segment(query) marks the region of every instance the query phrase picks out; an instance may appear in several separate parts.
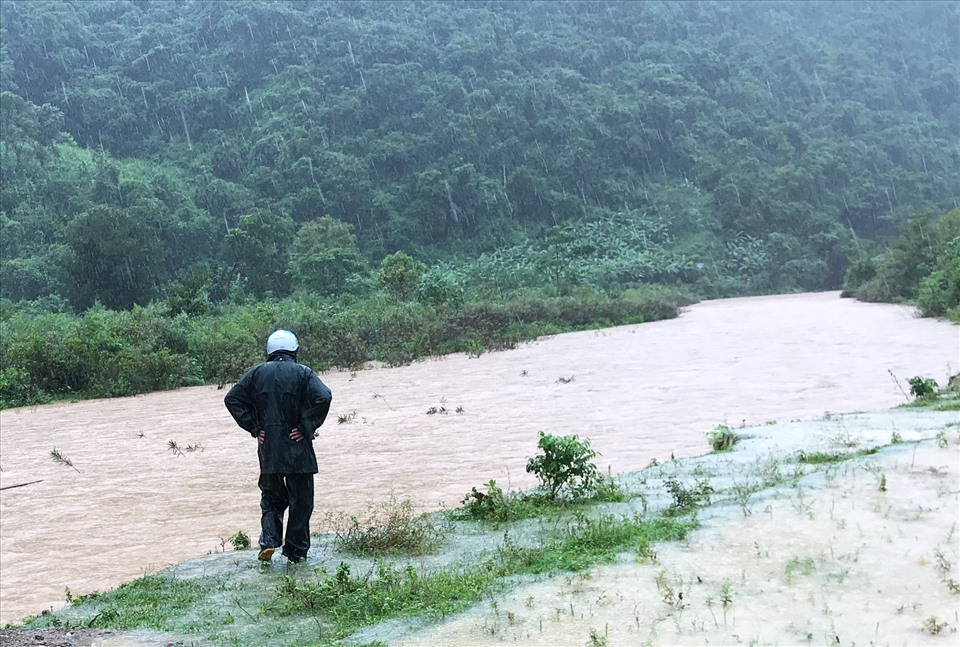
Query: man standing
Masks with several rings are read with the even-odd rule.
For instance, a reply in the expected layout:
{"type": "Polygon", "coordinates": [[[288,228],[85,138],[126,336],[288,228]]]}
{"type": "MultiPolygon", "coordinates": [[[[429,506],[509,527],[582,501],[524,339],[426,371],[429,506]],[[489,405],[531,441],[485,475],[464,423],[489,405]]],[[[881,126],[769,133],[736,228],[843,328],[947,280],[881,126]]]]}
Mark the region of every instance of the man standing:
{"type": "Polygon", "coordinates": [[[292,562],[304,561],[310,546],[310,522],[314,501],[314,474],[318,472],[317,459],[312,444],[315,432],[323,423],[329,411],[332,398],[331,391],[310,368],[297,362],[298,340],[289,330],[277,330],[269,336],[266,349],[267,361],[251,368],[230,390],[224,400],[226,407],[239,426],[258,439],[258,453],[260,468],[261,512],[260,561],[270,561],[275,551],[282,546],[282,554],[292,562]],[[283,514],[289,508],[287,534],[283,534],[283,514]]]}

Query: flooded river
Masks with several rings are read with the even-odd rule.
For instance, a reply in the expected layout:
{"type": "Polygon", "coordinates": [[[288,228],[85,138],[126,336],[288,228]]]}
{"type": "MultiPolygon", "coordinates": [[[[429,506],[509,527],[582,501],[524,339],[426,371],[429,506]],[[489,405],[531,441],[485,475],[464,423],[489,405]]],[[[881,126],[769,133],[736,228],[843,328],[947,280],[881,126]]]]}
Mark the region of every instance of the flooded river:
{"type": "MultiPolygon", "coordinates": [[[[651,460],[700,454],[708,449],[703,435],[721,421],[734,426],[819,417],[825,413],[885,408],[905,401],[906,379],[919,374],[944,381],[948,374],[960,371],[960,329],[947,323],[915,318],[912,308],[840,300],[836,292],[712,301],[691,306],[678,320],[555,336],[510,351],[473,358],[457,355],[398,368],[322,375],[335,394],[330,417],[316,445],[321,466],[316,485],[315,528],[321,530],[324,512],[359,512],[393,493],[411,498],[426,509],[456,505],[469,489],[494,478],[501,484],[521,488],[535,484],[523,469],[540,431],[589,437],[602,455],[598,464],[615,472],[641,468],[651,460]]],[[[0,412],[0,486],[43,481],[0,493],[0,623],[64,604],[65,587],[75,595],[108,588],[166,566],[222,549],[223,539],[242,529],[255,540],[259,529],[256,446],[248,434],[236,427],[222,405],[224,390],[200,387],[136,397],[12,410],[0,412]],[[75,469],[50,459],[54,447],[74,464],[75,469]],[[172,440],[182,449],[179,454],[168,448],[172,440]]]]}

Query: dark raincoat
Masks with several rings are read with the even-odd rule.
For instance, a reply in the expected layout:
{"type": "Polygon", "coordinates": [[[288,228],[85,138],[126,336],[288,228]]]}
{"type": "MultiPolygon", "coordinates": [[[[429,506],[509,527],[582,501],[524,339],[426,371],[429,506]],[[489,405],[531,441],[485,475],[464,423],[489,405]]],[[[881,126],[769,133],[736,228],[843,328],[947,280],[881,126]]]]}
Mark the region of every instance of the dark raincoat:
{"type": "Polygon", "coordinates": [[[265,442],[259,445],[258,453],[261,474],[316,474],[318,470],[317,461],[312,443],[316,429],[322,425],[329,411],[332,395],[330,390],[309,367],[298,363],[293,354],[283,351],[272,353],[268,361],[251,368],[230,390],[223,401],[238,425],[256,437],[261,429],[265,432],[265,442]],[[299,443],[288,436],[296,427],[304,437],[299,443]]]}

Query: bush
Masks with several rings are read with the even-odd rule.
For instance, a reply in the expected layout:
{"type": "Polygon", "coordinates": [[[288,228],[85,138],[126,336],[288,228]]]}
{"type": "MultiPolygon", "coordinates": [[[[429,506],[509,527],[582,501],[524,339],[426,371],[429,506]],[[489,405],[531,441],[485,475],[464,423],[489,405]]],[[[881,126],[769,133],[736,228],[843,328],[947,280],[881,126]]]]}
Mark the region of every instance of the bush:
{"type": "Polygon", "coordinates": [[[939,262],[939,269],[933,272],[921,282],[917,298],[917,306],[923,316],[945,316],[960,305],[960,235],[952,240],[945,250],[939,262]]]}
{"type": "Polygon", "coordinates": [[[502,489],[497,485],[495,480],[491,480],[486,485],[487,489],[486,493],[478,491],[474,486],[461,502],[467,515],[472,518],[495,521],[506,521],[510,516],[510,502],[502,489]]]}
{"type": "Polygon", "coordinates": [[[400,299],[409,299],[414,293],[417,288],[426,269],[426,265],[403,252],[399,251],[383,259],[377,275],[378,285],[389,293],[400,299]]]}
{"type": "Polygon", "coordinates": [[[462,305],[464,298],[464,291],[461,281],[460,276],[450,269],[434,266],[429,269],[422,275],[417,290],[418,299],[422,302],[432,305],[450,304],[456,306],[462,305]]]}
{"type": "Polygon", "coordinates": [[[706,434],[709,443],[713,450],[718,452],[731,450],[736,443],[741,439],[739,435],[732,431],[728,425],[724,424],[719,424],[715,426],[714,430],[706,434]]]}
{"type": "Polygon", "coordinates": [[[362,519],[355,516],[344,515],[333,519],[335,541],[341,549],[357,555],[393,554],[400,553],[415,555],[422,555],[432,552],[438,548],[445,535],[443,529],[437,526],[428,514],[415,514],[410,499],[398,499],[392,494],[389,499],[382,503],[368,506],[367,515],[362,519]]]}
{"type": "Polygon", "coordinates": [[[229,541],[235,550],[243,550],[249,548],[251,544],[251,541],[249,536],[241,530],[237,532],[229,538],[229,541]]]}
{"type": "Polygon", "coordinates": [[[578,436],[557,436],[546,434],[541,431],[539,435],[538,447],[543,453],[532,458],[527,462],[526,471],[536,475],[547,492],[548,498],[555,499],[562,490],[568,490],[574,497],[586,495],[600,479],[601,475],[592,459],[599,455],[595,450],[591,449],[589,439],[579,440],[578,436]]]}
{"type": "Polygon", "coordinates": [[[925,398],[933,395],[936,393],[938,386],[937,382],[931,378],[925,378],[918,375],[908,379],[911,394],[917,399],[925,398]]]}

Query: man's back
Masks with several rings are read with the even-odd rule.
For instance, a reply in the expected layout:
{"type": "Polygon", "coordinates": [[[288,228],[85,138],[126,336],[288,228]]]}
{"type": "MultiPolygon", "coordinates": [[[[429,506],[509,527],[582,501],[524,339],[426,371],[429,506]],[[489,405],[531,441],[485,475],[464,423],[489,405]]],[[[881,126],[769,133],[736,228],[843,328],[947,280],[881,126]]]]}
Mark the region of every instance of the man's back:
{"type": "Polygon", "coordinates": [[[325,419],[331,400],[330,391],[309,368],[296,362],[293,357],[280,353],[269,360],[250,369],[230,390],[224,400],[226,406],[239,425],[254,435],[263,430],[264,440],[259,447],[261,473],[317,473],[317,463],[312,444],[314,431],[325,419]],[[299,429],[304,439],[295,442],[289,437],[293,429],[299,429]]]}

